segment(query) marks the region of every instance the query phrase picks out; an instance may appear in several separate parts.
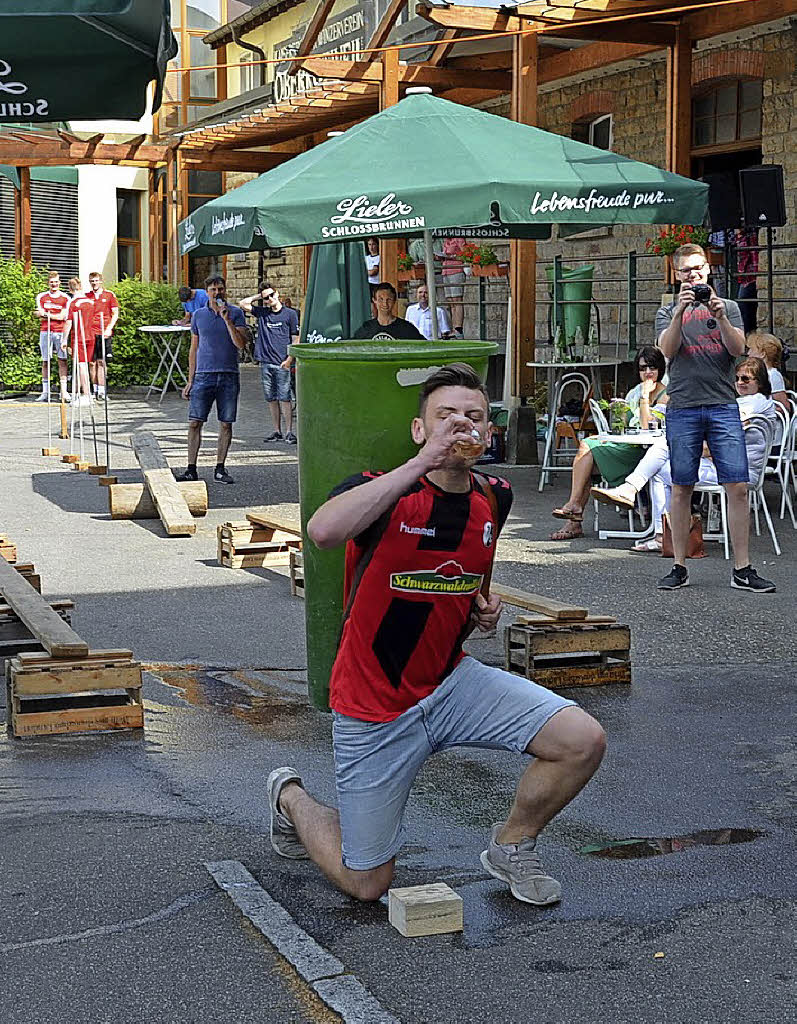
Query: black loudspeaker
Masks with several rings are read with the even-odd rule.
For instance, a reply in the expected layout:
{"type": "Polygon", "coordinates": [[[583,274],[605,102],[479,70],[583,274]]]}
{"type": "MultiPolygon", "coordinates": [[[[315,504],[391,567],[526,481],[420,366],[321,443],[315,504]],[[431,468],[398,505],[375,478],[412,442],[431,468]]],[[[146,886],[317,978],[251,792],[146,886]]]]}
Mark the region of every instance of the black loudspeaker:
{"type": "Polygon", "coordinates": [[[783,169],[781,165],[764,165],[740,170],[739,177],[743,216],[745,224],[748,228],[768,227],[779,227],[787,224],[783,169]]]}
{"type": "Polygon", "coordinates": [[[742,208],[738,177],[736,171],[730,171],[705,174],[702,180],[709,185],[709,194],[708,198],[710,226],[713,231],[740,227],[742,222],[742,208]]]}

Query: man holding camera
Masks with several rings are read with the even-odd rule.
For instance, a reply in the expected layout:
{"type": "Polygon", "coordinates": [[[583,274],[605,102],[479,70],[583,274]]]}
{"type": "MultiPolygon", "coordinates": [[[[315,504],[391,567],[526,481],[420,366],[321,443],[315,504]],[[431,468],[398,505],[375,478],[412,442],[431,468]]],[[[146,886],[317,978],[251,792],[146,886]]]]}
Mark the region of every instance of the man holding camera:
{"type": "Polygon", "coordinates": [[[745,338],[740,310],[734,301],[719,298],[707,284],[710,270],[705,252],[699,245],[685,244],[673,253],[672,260],[681,287],[674,301],[658,310],[655,327],[659,346],[669,362],[669,375],[666,432],[670,455],[673,486],[670,516],[674,551],[674,568],[658,583],[658,589],[673,590],[690,585],[685,561],[691,518],[691,499],[705,442],[717,468],[718,482],[724,486],[727,495],[729,531],[735,559],[731,587],[757,593],[775,592],[775,584],[760,577],[749,563],[749,520],[747,455],[734,386],[734,361],[744,352],[745,338]]]}

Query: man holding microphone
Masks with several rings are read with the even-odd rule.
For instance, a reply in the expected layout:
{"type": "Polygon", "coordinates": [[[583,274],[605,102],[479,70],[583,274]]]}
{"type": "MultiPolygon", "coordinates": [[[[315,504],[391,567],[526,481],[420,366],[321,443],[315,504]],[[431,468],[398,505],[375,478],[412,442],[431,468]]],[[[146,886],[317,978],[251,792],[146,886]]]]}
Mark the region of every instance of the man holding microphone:
{"type": "Polygon", "coordinates": [[[691,516],[691,498],[705,441],[717,468],[717,477],[727,493],[729,530],[735,560],[730,587],[757,593],[775,592],[776,588],[773,582],[761,578],[749,563],[749,520],[747,455],[734,385],[734,362],[744,352],[745,342],[741,313],[736,302],[719,298],[708,284],[709,264],[703,248],[690,242],[673,252],[672,261],[681,286],[675,301],[660,308],[655,319],[658,344],[669,363],[668,403],[666,417],[666,430],[673,480],[671,513],[674,559],[673,569],[657,584],[660,590],[674,590],[690,585],[685,561],[691,516]]]}

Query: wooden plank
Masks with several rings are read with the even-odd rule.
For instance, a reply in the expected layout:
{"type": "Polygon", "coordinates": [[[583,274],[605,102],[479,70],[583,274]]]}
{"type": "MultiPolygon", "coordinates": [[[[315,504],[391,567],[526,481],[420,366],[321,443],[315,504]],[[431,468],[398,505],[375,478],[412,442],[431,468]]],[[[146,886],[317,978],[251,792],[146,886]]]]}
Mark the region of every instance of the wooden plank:
{"type": "Polygon", "coordinates": [[[289,562],[289,552],[285,551],[265,554],[254,554],[232,555],[225,551],[219,561],[222,566],[235,569],[248,568],[266,568],[287,566],[289,562]]]}
{"type": "Polygon", "coordinates": [[[188,536],[196,533],[196,524],[187,504],[170,469],[148,469],[144,471],[144,479],[167,534],[171,536],[188,536]]]}
{"type": "Polygon", "coordinates": [[[521,28],[521,20],[515,16],[511,17],[497,10],[482,8],[455,6],[444,8],[432,7],[419,2],[415,7],[416,14],[433,23],[442,27],[473,29],[478,31],[499,32],[521,28]]]}
{"type": "Polygon", "coordinates": [[[152,432],[140,430],[131,435],[131,444],[138,462],[142,470],[163,469],[168,469],[169,465],[160,448],[157,440],[152,432]]]}
{"type": "Polygon", "coordinates": [[[528,642],[531,655],[560,654],[630,650],[630,628],[626,626],[610,626],[598,628],[571,630],[556,629],[549,632],[535,629],[531,629],[528,642]]]}
{"type": "MultiPolygon", "coordinates": [[[[0,639],[6,641],[20,641],[37,640],[28,628],[15,616],[3,616],[0,620],[0,639]]],[[[65,622],[70,623],[70,618],[68,612],[64,611],[61,615],[65,622]]]]}
{"type": "Polygon", "coordinates": [[[274,552],[287,552],[291,546],[296,546],[297,541],[273,541],[257,543],[225,543],[223,540],[223,550],[235,554],[266,554],[274,552]]]}
{"type": "Polygon", "coordinates": [[[547,669],[535,669],[533,681],[547,688],[557,690],[578,687],[631,683],[631,666],[629,661],[615,664],[587,666],[582,667],[566,666],[547,669]]]}
{"type": "Polygon", "coordinates": [[[60,711],[21,713],[12,710],[11,717],[12,734],[17,738],[29,736],[139,728],[144,727],[143,707],[140,703],[134,702],[126,705],[116,705],[92,708],[70,709],[60,711]]]}
{"type": "Polygon", "coordinates": [[[686,176],[690,174],[691,160],[691,92],[692,46],[687,27],[683,24],[678,26],[675,42],[667,51],[666,147],[667,170],[686,176]]]}
{"type": "Polygon", "coordinates": [[[295,58],[288,64],[287,75],[295,75],[301,68],[301,59],[311,52],[326,21],[335,3],[335,0],[319,0],[318,4],[312,18],[307,27],[297,50],[295,58]]]}
{"type": "Polygon", "coordinates": [[[0,555],[7,563],[14,563],[17,559],[17,549],[16,545],[10,544],[2,544],[0,547],[0,555]]]}
{"type": "Polygon", "coordinates": [[[142,671],[139,663],[109,667],[90,667],[83,670],[73,668],[36,670],[18,670],[12,661],[11,666],[11,678],[12,692],[19,697],[41,696],[47,694],[75,694],[103,690],[138,689],[142,684],[142,671]]]}
{"type": "Polygon", "coordinates": [[[88,644],[77,635],[50,606],[25,578],[4,560],[0,558],[0,592],[5,600],[50,654],[59,657],[85,657],[88,653],[88,644]]]}
{"type": "Polygon", "coordinates": [[[301,535],[301,527],[298,503],[285,503],[285,504],[256,508],[246,513],[246,518],[249,523],[268,527],[297,535],[301,535]]]}
{"type": "Polygon", "coordinates": [[[636,59],[661,49],[661,46],[651,45],[608,43],[601,42],[570,50],[563,51],[555,55],[542,58],[539,64],[539,85],[589,72],[627,60],[636,59]]]}
{"type": "Polygon", "coordinates": [[[774,21],[797,14],[797,0],[749,0],[749,2],[730,4],[726,6],[696,10],[685,17],[684,22],[692,39],[696,41],[774,21]]]}
{"type": "Polygon", "coordinates": [[[501,585],[493,581],[490,587],[490,592],[498,596],[506,603],[514,606],[545,613],[555,619],[575,621],[585,619],[588,614],[588,609],[563,603],[540,595],[501,585]]]}
{"type": "Polygon", "coordinates": [[[463,899],[445,883],[431,883],[424,885],[392,889],[388,890],[388,920],[402,935],[408,937],[449,933],[463,930],[463,899]]]}
{"type": "Polygon", "coordinates": [[[71,662],[66,659],[57,661],[44,654],[24,654],[20,656],[21,665],[25,668],[36,665],[64,667],[86,668],[91,663],[109,664],[117,662],[128,662],[132,660],[133,656],[131,651],[126,649],[109,649],[107,650],[90,650],[86,657],[76,662],[71,662]]]}
{"type": "MultiPolygon", "coordinates": [[[[550,629],[568,629],[575,628],[574,623],[554,619],[547,615],[540,613],[519,614],[515,620],[515,624],[538,626],[544,626],[550,629]]],[[[579,620],[578,625],[611,624],[617,621],[616,617],[610,616],[588,614],[585,619],[579,620]]]]}

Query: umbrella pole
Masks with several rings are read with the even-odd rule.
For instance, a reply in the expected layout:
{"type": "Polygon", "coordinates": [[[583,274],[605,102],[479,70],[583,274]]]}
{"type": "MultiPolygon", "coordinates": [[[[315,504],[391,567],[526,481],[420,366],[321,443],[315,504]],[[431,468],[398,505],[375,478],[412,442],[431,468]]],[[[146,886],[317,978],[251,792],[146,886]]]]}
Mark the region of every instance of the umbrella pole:
{"type": "Polygon", "coordinates": [[[432,340],[439,340],[439,331],[437,311],[434,259],[433,246],[431,230],[425,229],[423,233],[425,252],[425,260],[427,280],[427,284],[431,314],[431,322],[432,340]]]}

